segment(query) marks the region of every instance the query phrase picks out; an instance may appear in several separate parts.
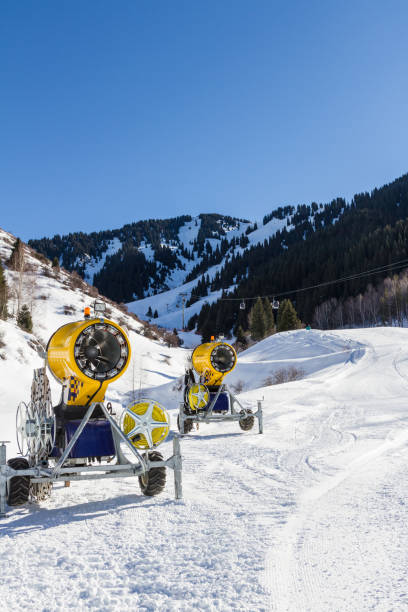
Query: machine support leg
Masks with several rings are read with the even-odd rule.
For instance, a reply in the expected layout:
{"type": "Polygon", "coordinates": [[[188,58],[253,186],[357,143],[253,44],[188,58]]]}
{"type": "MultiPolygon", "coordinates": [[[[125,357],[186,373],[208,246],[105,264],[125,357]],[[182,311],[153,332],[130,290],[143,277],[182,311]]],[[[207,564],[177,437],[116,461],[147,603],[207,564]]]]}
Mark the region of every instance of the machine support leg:
{"type": "Polygon", "coordinates": [[[109,413],[103,403],[100,405],[107,419],[110,423],[113,429],[116,433],[119,439],[121,439],[127,446],[132,453],[137,459],[142,466],[147,470],[147,466],[145,460],[139,452],[136,447],[134,447],[130,441],[122,431],[116,422],[113,418],[109,413]]]}
{"type": "Polygon", "coordinates": [[[7,482],[6,472],[7,468],[6,453],[6,441],[0,441],[0,517],[6,517],[6,500],[7,494],[6,490],[7,482]]]}
{"type": "Polygon", "coordinates": [[[262,403],[259,399],[257,403],[258,407],[257,413],[258,419],[259,433],[262,434],[263,434],[263,420],[262,403]]]}
{"type": "Polygon", "coordinates": [[[184,411],[184,404],[182,403],[180,403],[179,408],[179,419],[180,433],[183,433],[184,431],[184,423],[186,419],[186,417],[184,411]]]}
{"type": "Polygon", "coordinates": [[[212,415],[213,411],[213,409],[220,395],[221,391],[224,391],[225,387],[225,385],[220,385],[216,394],[206,412],[205,417],[206,422],[209,423],[209,420],[212,415]]]}
{"type": "Polygon", "coordinates": [[[178,435],[175,435],[173,439],[174,477],[175,489],[175,495],[176,499],[182,499],[182,458],[180,450],[180,439],[178,435]]]}

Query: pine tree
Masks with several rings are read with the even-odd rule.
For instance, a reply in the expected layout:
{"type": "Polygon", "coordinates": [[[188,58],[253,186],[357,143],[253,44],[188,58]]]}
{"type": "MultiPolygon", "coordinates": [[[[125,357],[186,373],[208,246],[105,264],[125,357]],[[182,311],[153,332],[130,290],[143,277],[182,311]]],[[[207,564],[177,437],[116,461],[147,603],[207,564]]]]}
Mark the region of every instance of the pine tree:
{"type": "Polygon", "coordinates": [[[154,312],[153,317],[154,318],[158,318],[158,313],[157,308],[154,312]]]}
{"type": "Polygon", "coordinates": [[[210,341],[212,336],[215,335],[214,327],[215,327],[210,317],[208,317],[204,322],[200,329],[201,336],[202,340],[202,344],[210,341]]]}
{"type": "Polygon", "coordinates": [[[275,328],[274,320],[274,316],[273,312],[272,305],[268,298],[264,298],[263,304],[264,308],[265,317],[266,325],[266,335],[269,335],[273,333],[275,328]]]}
{"type": "Polygon", "coordinates": [[[7,316],[7,286],[6,281],[1,263],[0,264],[0,318],[5,319],[7,316]]]}
{"type": "Polygon", "coordinates": [[[52,261],[52,267],[56,269],[58,271],[60,268],[60,266],[58,258],[55,256],[52,261]]]}
{"type": "Polygon", "coordinates": [[[24,262],[24,248],[23,244],[18,237],[15,242],[9,259],[7,263],[12,270],[18,271],[22,271],[23,266],[24,262]]]}
{"type": "Polygon", "coordinates": [[[278,314],[277,331],[280,332],[292,330],[299,329],[301,325],[301,322],[298,317],[295,309],[292,303],[288,298],[281,303],[278,314]]]}
{"type": "Polygon", "coordinates": [[[32,324],[32,319],[28,306],[24,304],[18,314],[17,319],[17,323],[22,330],[32,333],[33,322],[32,324]]]}
{"type": "Polygon", "coordinates": [[[265,337],[266,329],[266,319],[263,304],[261,298],[258,298],[250,313],[250,329],[251,335],[254,340],[260,340],[265,337]]]}
{"type": "Polygon", "coordinates": [[[151,306],[150,305],[146,314],[146,316],[151,317],[153,317],[153,314],[151,306]]]}
{"type": "Polygon", "coordinates": [[[247,344],[247,339],[245,335],[241,325],[239,325],[236,330],[235,332],[236,338],[236,342],[241,345],[244,346],[248,345],[247,344]]]}

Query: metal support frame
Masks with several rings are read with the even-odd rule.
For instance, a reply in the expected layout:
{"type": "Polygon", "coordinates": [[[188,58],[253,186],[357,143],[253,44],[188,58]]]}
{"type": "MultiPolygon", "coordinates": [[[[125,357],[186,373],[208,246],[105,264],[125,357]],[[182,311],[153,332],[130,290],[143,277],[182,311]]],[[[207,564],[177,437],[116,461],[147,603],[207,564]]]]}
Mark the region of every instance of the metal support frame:
{"type": "Polygon", "coordinates": [[[182,500],[182,459],[180,447],[180,436],[176,433],[173,438],[173,455],[164,461],[150,461],[148,457],[143,457],[139,450],[132,445],[113,418],[101,402],[90,406],[70,442],[54,467],[45,467],[40,464],[24,470],[16,470],[7,465],[6,441],[0,441],[0,517],[6,517],[7,482],[15,476],[29,476],[32,483],[39,483],[81,480],[93,480],[110,478],[142,476],[152,468],[168,467],[174,470],[175,499],[182,500]],[[112,426],[116,450],[118,451],[119,441],[124,442],[137,460],[137,463],[130,463],[121,453],[117,452],[118,464],[100,464],[93,466],[64,467],[64,463],[68,457],[70,452],[89,421],[96,405],[101,407],[106,417],[112,426]]]}
{"type": "Polygon", "coordinates": [[[197,423],[204,423],[228,421],[238,421],[249,416],[255,416],[258,420],[258,425],[259,433],[263,434],[263,421],[262,400],[257,400],[257,410],[255,413],[249,412],[249,408],[244,408],[236,396],[231,391],[227,385],[224,384],[219,386],[217,393],[207,409],[203,412],[198,411],[192,415],[187,415],[184,411],[184,403],[180,403],[179,408],[179,421],[181,431],[184,431],[184,422],[187,420],[197,423]],[[227,392],[229,396],[229,402],[230,408],[228,413],[213,413],[214,406],[221,392],[227,392]],[[239,405],[239,410],[236,411],[235,404],[239,405]]]}
{"type": "Polygon", "coordinates": [[[6,497],[7,493],[6,489],[7,483],[7,467],[8,469],[6,458],[6,445],[10,441],[0,441],[0,517],[6,517],[6,497]]]}

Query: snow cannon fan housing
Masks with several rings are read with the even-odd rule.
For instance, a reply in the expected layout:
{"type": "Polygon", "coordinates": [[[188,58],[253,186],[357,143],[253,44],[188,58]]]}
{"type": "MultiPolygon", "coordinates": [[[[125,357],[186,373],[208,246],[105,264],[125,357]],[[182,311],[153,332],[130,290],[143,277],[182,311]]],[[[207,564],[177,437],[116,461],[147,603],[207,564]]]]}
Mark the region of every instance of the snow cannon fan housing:
{"type": "Polygon", "coordinates": [[[67,324],[58,329],[50,338],[47,348],[47,357],[48,365],[53,375],[64,387],[65,392],[64,403],[73,406],[83,406],[91,402],[103,402],[108,385],[123,375],[129,364],[131,356],[131,347],[125,330],[113,321],[100,318],[88,319],[67,324]]]}
{"type": "Polygon", "coordinates": [[[205,384],[211,387],[221,385],[225,376],[233,370],[237,362],[237,355],[235,350],[230,344],[223,342],[212,342],[202,344],[196,347],[192,354],[192,363],[195,370],[200,376],[205,384]]]}

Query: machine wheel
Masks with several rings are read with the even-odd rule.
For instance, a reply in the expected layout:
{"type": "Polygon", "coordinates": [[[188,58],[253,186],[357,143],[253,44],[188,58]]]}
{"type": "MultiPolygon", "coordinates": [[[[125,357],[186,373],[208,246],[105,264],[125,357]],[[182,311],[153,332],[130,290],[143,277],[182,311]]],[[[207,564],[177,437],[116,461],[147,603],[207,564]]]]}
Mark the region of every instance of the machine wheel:
{"type": "MultiPolygon", "coordinates": [[[[247,431],[251,430],[254,425],[255,417],[253,416],[248,416],[241,418],[239,421],[239,425],[242,430],[247,431]]],[[[252,415],[252,411],[247,409],[246,413],[250,413],[250,415],[252,415]]],[[[244,410],[240,413],[245,414],[244,410]]]]}
{"type": "MultiPolygon", "coordinates": [[[[162,465],[161,467],[151,468],[148,472],[141,476],[139,476],[139,482],[142,493],[146,496],[155,496],[161,493],[165,487],[166,479],[166,468],[162,465]]],[[[156,461],[164,461],[161,453],[154,451],[148,454],[149,461],[153,462],[156,461]]]]}
{"type": "Polygon", "coordinates": [[[193,421],[190,419],[184,420],[184,431],[181,430],[180,419],[178,414],[177,419],[177,423],[178,429],[181,434],[188,434],[193,428],[193,421]]]}
{"type": "MultiPolygon", "coordinates": [[[[17,476],[8,481],[7,502],[8,506],[19,506],[27,503],[29,499],[30,483],[30,476],[23,476],[19,477],[17,476]]],[[[8,460],[7,465],[16,470],[22,470],[29,469],[29,462],[24,458],[18,457],[8,460]]]]}

